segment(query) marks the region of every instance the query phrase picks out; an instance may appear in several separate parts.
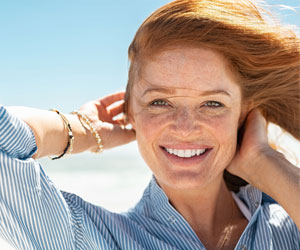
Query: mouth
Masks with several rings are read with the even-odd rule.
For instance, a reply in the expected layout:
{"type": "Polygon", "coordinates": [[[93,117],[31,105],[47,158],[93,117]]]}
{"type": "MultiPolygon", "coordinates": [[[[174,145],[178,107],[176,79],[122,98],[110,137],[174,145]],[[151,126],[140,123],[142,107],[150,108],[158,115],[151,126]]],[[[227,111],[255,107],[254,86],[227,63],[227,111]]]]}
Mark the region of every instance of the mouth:
{"type": "Polygon", "coordinates": [[[161,146],[161,148],[164,153],[167,157],[168,159],[175,163],[185,164],[189,164],[198,163],[205,159],[209,152],[213,149],[208,147],[194,148],[177,148],[165,147],[161,146]]]}
{"type": "Polygon", "coordinates": [[[181,158],[189,158],[202,155],[206,153],[205,152],[209,149],[175,149],[163,147],[164,150],[170,154],[174,155],[181,158]]]}

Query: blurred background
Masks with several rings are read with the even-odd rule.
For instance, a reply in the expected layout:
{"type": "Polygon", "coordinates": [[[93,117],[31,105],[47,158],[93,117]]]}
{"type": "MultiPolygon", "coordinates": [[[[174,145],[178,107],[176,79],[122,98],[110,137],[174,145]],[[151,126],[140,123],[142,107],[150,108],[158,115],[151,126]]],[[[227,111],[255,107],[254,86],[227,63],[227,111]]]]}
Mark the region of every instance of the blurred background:
{"type": "MultiPolygon", "coordinates": [[[[0,103],[6,106],[15,105],[28,106],[45,109],[56,108],[66,113],[78,108],[85,102],[125,89],[129,64],[127,57],[127,49],[138,27],[147,16],[169,0],[131,0],[127,1],[119,0],[110,1],[92,0],[63,0],[41,1],[36,0],[20,1],[6,1],[2,0],[0,6],[0,103]]],[[[62,190],[74,193],[95,204],[100,205],[117,212],[124,211],[131,207],[138,201],[151,177],[151,173],[139,155],[136,143],[132,143],[97,155],[85,153],[64,158],[56,161],[52,161],[46,158],[40,160],[53,182],[62,190]]],[[[267,2],[276,13],[276,17],[284,23],[294,25],[294,29],[300,25],[300,5],[299,0],[268,0],[267,2]]],[[[297,164],[295,156],[300,152],[299,143],[273,126],[270,130],[271,137],[282,143],[291,153],[290,159],[297,164]]],[[[0,249],[12,249],[4,242],[0,241],[0,249]]]]}

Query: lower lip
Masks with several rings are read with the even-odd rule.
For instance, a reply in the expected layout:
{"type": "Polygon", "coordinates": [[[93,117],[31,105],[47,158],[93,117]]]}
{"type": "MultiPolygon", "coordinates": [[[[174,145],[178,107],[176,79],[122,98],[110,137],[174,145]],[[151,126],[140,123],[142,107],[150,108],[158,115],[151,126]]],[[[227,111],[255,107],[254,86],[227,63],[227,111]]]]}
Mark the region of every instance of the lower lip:
{"type": "Polygon", "coordinates": [[[171,162],[184,166],[192,165],[194,164],[198,164],[204,160],[208,155],[212,149],[211,148],[207,149],[206,150],[203,154],[199,155],[194,155],[196,156],[186,158],[184,157],[179,157],[175,155],[168,153],[165,149],[161,147],[161,149],[163,152],[171,162]]]}

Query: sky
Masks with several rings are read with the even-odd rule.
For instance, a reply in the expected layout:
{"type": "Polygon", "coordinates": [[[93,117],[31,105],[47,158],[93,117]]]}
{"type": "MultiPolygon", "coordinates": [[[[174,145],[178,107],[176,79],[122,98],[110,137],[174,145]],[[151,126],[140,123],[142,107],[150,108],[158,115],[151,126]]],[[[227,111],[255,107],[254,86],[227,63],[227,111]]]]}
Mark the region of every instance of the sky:
{"type": "Polygon", "coordinates": [[[142,1],[138,0],[123,1],[119,0],[109,1],[59,0],[55,1],[1,1],[0,6],[0,89],[0,102],[4,105],[23,105],[47,109],[52,108],[60,108],[64,113],[80,107],[83,103],[92,99],[96,99],[113,92],[124,90],[126,85],[128,68],[127,49],[137,29],[144,19],[153,11],[169,1],[157,0],[142,1]]]}
{"type": "MultiPolygon", "coordinates": [[[[138,27],[147,16],[156,9],[170,1],[166,0],[116,0],[112,1],[92,0],[59,0],[47,1],[33,0],[23,1],[0,1],[0,103],[4,105],[17,105],[28,106],[46,109],[57,108],[64,112],[69,112],[80,107],[84,103],[90,100],[97,99],[108,94],[125,89],[129,64],[127,57],[127,49],[138,27]]],[[[276,9],[284,23],[300,24],[300,16],[291,11],[283,11],[281,7],[277,6],[276,9]]],[[[268,0],[269,5],[287,5],[295,7],[300,6],[299,0],[268,0]]]]}

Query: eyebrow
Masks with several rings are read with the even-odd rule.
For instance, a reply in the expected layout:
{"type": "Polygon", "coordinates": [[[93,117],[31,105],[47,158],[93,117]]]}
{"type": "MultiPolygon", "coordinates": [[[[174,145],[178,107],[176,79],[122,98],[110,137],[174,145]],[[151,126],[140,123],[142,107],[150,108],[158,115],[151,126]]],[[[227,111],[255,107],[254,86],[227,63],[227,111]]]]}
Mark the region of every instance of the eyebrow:
{"type": "MultiPolygon", "coordinates": [[[[156,92],[170,94],[175,94],[176,92],[176,90],[162,87],[157,87],[153,88],[146,89],[142,96],[143,97],[147,94],[149,93],[156,92]]],[[[231,97],[231,96],[227,91],[223,90],[210,90],[206,91],[201,91],[201,95],[204,96],[216,95],[219,94],[231,97]]]]}

